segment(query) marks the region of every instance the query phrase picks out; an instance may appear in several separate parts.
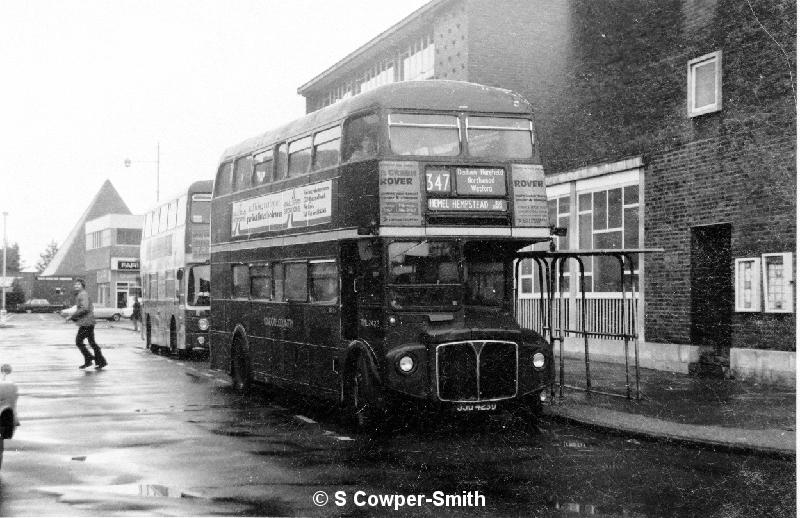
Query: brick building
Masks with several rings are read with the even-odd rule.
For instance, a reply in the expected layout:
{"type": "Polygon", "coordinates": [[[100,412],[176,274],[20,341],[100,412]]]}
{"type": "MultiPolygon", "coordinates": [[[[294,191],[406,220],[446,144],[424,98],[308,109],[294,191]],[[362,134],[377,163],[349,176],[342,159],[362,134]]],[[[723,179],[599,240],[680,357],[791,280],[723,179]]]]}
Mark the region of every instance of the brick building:
{"type": "MultiPolygon", "coordinates": [[[[784,0],[433,0],[298,88],[309,111],[388,82],[431,78],[469,81],[516,90],[532,102],[548,184],[552,222],[570,230],[559,246],[563,248],[664,248],[664,252],[640,259],[635,276],[643,365],[684,370],[709,350],[740,375],[783,380],[794,378],[795,325],[796,171],[796,4],[784,0]]],[[[607,265],[596,260],[587,279],[590,311],[601,315],[620,311],[607,265]]],[[[572,300],[578,293],[574,281],[569,289],[572,300]]]]}

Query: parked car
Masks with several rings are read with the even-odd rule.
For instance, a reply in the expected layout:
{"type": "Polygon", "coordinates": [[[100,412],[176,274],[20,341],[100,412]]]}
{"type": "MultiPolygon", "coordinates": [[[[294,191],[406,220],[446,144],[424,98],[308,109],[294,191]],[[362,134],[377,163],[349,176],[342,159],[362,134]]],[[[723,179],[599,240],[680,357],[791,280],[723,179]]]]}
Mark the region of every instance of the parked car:
{"type": "Polygon", "coordinates": [[[16,408],[18,393],[17,385],[12,381],[5,378],[12,372],[11,365],[5,364],[0,367],[3,377],[0,381],[0,467],[2,464],[4,446],[4,440],[12,438],[16,428],[19,424],[16,408]]]}
{"type": "MultiPolygon", "coordinates": [[[[93,308],[94,315],[96,319],[104,319],[112,321],[119,321],[122,316],[129,318],[132,310],[125,308],[118,308],[99,306],[94,305],[93,308]]],[[[77,308],[74,305],[66,309],[64,309],[60,312],[61,316],[68,319],[74,314],[77,308]]]]}
{"type": "Polygon", "coordinates": [[[64,308],[64,306],[60,304],[51,304],[47,299],[31,299],[26,302],[17,305],[15,309],[16,312],[35,313],[50,313],[58,311],[64,308]]]}

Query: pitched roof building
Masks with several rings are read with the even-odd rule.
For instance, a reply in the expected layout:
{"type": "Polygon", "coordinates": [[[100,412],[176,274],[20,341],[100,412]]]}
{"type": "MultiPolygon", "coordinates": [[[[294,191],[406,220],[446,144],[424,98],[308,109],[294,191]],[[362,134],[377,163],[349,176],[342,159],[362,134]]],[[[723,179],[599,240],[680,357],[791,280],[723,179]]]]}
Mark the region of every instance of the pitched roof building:
{"type": "Polygon", "coordinates": [[[108,214],[131,214],[130,210],[109,180],[105,180],[100,189],[95,195],[64,241],[59,247],[58,251],[40,277],[83,277],[87,273],[85,257],[86,253],[85,230],[86,222],[108,214]]]}

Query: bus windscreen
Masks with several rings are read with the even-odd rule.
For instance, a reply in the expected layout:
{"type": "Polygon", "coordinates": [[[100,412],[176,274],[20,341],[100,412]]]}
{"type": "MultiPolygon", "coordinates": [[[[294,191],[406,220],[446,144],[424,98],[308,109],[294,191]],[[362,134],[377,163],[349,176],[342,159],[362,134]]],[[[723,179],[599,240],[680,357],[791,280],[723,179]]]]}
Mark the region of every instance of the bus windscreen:
{"type": "Polygon", "coordinates": [[[187,287],[187,304],[194,306],[206,306],[210,305],[210,265],[199,265],[190,267],[188,276],[187,287]]]}

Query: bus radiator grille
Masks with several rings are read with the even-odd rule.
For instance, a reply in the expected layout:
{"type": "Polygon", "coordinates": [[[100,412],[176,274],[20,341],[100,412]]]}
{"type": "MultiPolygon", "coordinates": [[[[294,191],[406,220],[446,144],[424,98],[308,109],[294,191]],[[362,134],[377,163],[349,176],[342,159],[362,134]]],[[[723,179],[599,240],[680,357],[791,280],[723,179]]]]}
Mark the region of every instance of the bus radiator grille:
{"type": "Polygon", "coordinates": [[[516,396],[518,365],[517,345],[512,342],[490,341],[469,341],[444,344],[437,346],[437,388],[439,399],[445,401],[479,401],[505,399],[516,396]]]}

